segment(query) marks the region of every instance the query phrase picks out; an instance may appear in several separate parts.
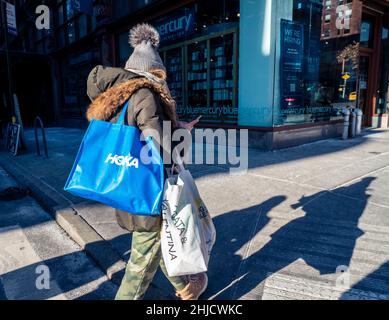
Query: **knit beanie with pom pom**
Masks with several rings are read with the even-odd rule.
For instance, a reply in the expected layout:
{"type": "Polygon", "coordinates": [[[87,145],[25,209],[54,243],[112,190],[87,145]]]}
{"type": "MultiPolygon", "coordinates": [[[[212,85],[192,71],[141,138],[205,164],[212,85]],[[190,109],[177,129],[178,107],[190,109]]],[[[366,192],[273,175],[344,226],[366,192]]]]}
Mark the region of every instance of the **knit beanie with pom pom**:
{"type": "Polygon", "coordinates": [[[135,49],[126,64],[125,69],[131,69],[143,71],[148,71],[152,69],[161,69],[167,71],[158,52],[160,37],[158,32],[155,28],[148,24],[143,23],[137,25],[130,30],[129,41],[130,45],[135,49]]]}

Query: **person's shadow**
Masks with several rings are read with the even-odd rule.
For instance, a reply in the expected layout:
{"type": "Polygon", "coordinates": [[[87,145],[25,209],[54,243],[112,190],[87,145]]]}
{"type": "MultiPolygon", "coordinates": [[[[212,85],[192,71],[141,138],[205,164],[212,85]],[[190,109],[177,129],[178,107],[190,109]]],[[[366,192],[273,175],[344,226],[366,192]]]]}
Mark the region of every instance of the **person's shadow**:
{"type": "Polygon", "coordinates": [[[378,269],[371,273],[366,276],[343,294],[340,299],[345,300],[389,300],[389,260],[387,262],[381,265],[378,269]]]}
{"type": "Polygon", "coordinates": [[[363,233],[358,224],[367,204],[369,196],[367,192],[369,186],[375,178],[368,177],[350,186],[338,188],[335,192],[322,191],[308,197],[303,197],[291,207],[305,215],[289,222],[272,233],[264,232],[264,228],[271,220],[267,214],[286,199],[285,195],[274,197],[257,206],[239,211],[230,212],[214,218],[218,238],[212,254],[209,271],[209,289],[206,294],[206,298],[225,299],[262,299],[265,281],[269,276],[294,263],[300,262],[292,271],[296,272],[296,276],[305,277],[306,268],[301,268],[300,259],[304,260],[307,265],[317,270],[321,274],[335,274],[340,266],[349,266],[356,242],[363,233]],[[263,238],[267,236],[271,239],[267,242],[263,238]]]}

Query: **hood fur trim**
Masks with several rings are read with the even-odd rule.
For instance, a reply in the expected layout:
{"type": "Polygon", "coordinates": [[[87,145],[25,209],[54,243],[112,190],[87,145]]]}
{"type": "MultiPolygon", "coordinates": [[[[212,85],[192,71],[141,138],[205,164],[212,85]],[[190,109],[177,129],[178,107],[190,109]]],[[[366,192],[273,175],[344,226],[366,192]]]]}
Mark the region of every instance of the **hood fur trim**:
{"type": "Polygon", "coordinates": [[[132,79],[111,88],[101,94],[92,102],[87,111],[86,116],[89,122],[93,119],[106,121],[111,119],[118,113],[125,102],[138,90],[144,88],[148,88],[159,94],[165,113],[173,123],[174,127],[177,123],[176,108],[176,104],[169,91],[164,85],[155,82],[146,78],[135,78],[137,79],[132,79]]]}

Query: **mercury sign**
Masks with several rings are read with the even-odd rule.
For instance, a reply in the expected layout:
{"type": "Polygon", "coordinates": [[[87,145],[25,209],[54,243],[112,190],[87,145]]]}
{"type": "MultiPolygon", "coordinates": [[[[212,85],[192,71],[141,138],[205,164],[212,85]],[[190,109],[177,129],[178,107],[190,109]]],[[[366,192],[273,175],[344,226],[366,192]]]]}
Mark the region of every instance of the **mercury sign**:
{"type": "Polygon", "coordinates": [[[177,13],[155,22],[154,25],[160,34],[161,42],[168,42],[178,40],[183,38],[189,35],[194,32],[195,18],[195,12],[194,8],[186,8],[181,12],[177,13]]]}

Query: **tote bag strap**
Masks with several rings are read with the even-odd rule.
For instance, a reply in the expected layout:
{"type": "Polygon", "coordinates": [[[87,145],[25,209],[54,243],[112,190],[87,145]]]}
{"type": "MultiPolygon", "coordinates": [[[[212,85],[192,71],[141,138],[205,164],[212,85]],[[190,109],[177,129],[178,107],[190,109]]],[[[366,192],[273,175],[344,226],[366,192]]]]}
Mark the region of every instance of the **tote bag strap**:
{"type": "Polygon", "coordinates": [[[185,171],[185,168],[184,163],[181,156],[178,152],[176,148],[173,148],[172,156],[173,164],[171,168],[170,174],[173,175],[174,171],[176,164],[179,171],[180,172],[185,171]]]}
{"type": "Polygon", "coordinates": [[[119,118],[117,122],[119,124],[124,125],[125,119],[127,112],[129,104],[129,99],[125,104],[122,110],[119,118]]]}

